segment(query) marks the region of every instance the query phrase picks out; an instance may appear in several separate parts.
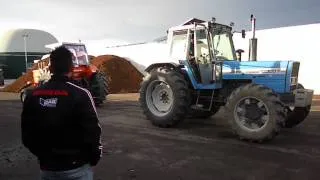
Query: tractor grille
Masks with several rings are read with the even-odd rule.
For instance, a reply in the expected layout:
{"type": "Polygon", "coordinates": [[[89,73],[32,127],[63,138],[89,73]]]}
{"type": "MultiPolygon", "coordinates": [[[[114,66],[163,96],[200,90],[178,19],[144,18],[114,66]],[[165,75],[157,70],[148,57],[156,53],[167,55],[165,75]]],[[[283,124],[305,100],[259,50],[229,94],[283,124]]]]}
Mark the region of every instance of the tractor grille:
{"type": "Polygon", "coordinates": [[[292,69],[291,80],[290,79],[291,84],[290,88],[291,90],[295,90],[297,87],[298,76],[299,72],[300,62],[294,62],[293,65],[292,69]],[[295,83],[293,82],[291,81],[295,81],[295,83]]]}

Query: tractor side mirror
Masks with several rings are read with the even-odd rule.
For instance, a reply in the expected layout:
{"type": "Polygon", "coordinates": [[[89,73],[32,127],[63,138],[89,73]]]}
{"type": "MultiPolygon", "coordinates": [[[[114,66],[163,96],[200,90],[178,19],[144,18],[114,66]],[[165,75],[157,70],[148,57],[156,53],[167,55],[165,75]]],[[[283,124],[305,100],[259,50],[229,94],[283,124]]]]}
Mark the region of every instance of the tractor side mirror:
{"type": "Polygon", "coordinates": [[[245,30],[243,28],[242,32],[241,30],[242,38],[245,38],[246,34],[245,30]]]}

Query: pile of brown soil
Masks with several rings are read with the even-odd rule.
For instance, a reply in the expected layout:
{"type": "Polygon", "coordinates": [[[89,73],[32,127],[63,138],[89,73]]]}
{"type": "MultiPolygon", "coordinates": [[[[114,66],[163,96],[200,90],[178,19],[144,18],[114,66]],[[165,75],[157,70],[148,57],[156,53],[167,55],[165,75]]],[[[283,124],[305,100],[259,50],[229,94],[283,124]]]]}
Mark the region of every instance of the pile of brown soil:
{"type": "MultiPolygon", "coordinates": [[[[91,56],[91,64],[95,65],[99,70],[104,72],[109,80],[109,92],[114,94],[119,93],[138,93],[143,76],[129,61],[123,58],[117,56],[109,55],[104,55],[96,57],[91,56]]],[[[7,92],[15,92],[15,93],[19,92],[22,87],[26,85],[28,81],[33,81],[33,76],[32,71],[38,68],[39,63],[33,65],[32,69],[28,71],[25,75],[21,76],[14,82],[1,90],[7,92]]],[[[46,66],[49,62],[48,58],[42,61],[46,66]]]]}
{"type": "Polygon", "coordinates": [[[1,91],[5,92],[9,92],[18,93],[21,89],[22,88],[26,85],[28,81],[33,82],[33,75],[32,70],[34,70],[38,69],[38,64],[39,66],[41,62],[43,66],[44,65],[48,65],[49,61],[49,58],[48,58],[46,59],[45,59],[40,62],[33,64],[33,67],[32,65],[31,70],[27,71],[27,73],[19,77],[16,81],[2,89],[1,91]]]}
{"type": "Polygon", "coordinates": [[[1,91],[6,92],[11,92],[18,93],[23,86],[27,84],[28,81],[32,81],[33,77],[32,71],[28,71],[27,73],[19,77],[16,81],[2,89],[1,91]]]}
{"type": "Polygon", "coordinates": [[[107,76],[109,81],[109,91],[114,94],[117,93],[136,93],[139,91],[141,80],[142,82],[143,75],[127,60],[123,58],[117,56],[111,55],[102,55],[92,59],[91,63],[96,66],[99,70],[104,72],[107,76]]]}

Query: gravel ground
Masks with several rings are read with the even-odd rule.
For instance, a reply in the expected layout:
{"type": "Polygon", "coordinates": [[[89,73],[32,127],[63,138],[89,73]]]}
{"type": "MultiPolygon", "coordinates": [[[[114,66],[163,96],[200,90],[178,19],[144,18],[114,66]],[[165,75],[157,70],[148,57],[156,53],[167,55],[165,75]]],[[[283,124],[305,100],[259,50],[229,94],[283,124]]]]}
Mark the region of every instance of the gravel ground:
{"type": "MultiPolygon", "coordinates": [[[[113,95],[109,97],[109,102],[98,109],[99,115],[103,130],[104,155],[98,166],[94,168],[95,174],[95,179],[111,179],[118,180],[141,179],[168,180],[175,179],[179,180],[212,179],[243,179],[247,180],[282,179],[320,179],[319,171],[320,167],[320,132],[319,111],[313,111],[304,123],[292,129],[284,129],[277,138],[267,144],[253,144],[240,141],[233,135],[225,122],[223,110],[209,120],[188,119],[177,128],[163,129],[152,126],[144,117],[138,105],[136,94],[128,94],[124,95],[113,95]]],[[[37,179],[39,173],[37,161],[21,144],[20,135],[20,121],[21,105],[18,100],[1,100],[0,105],[0,180],[26,180],[37,179]]]]}

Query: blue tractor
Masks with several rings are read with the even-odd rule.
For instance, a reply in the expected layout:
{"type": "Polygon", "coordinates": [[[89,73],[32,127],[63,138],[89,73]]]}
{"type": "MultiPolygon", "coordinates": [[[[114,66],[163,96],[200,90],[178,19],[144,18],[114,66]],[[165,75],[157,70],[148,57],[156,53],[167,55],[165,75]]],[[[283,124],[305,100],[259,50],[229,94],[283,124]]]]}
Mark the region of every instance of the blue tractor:
{"type": "Polygon", "coordinates": [[[148,73],[141,84],[139,101],[145,116],[155,125],[161,127],[170,127],[176,125],[187,117],[204,118],[210,117],[219,111],[220,107],[225,107],[225,116],[234,132],[241,139],[256,142],[261,142],[272,139],[279,133],[281,128],[293,127],[302,122],[310,112],[313,94],[313,90],[305,89],[298,82],[298,75],[300,62],[296,61],[241,61],[237,59],[232,37],[232,26],[223,25],[210,21],[205,21],[194,19],[182,25],[170,28],[168,32],[167,40],[169,47],[169,61],[152,64],[144,70],[148,73]]]}

